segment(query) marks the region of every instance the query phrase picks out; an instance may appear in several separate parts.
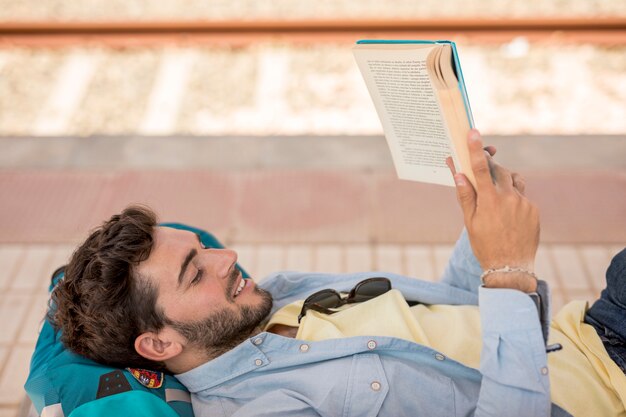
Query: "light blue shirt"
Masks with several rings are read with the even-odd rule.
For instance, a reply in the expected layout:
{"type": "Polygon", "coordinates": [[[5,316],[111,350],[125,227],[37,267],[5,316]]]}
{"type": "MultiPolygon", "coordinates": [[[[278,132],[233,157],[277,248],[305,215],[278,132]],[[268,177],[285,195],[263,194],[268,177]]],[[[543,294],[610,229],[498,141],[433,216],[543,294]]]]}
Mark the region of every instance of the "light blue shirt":
{"type": "Polygon", "coordinates": [[[546,350],[536,306],[526,294],[515,290],[479,288],[480,267],[472,253],[465,231],[457,243],[441,282],[432,283],[387,273],[328,274],[284,272],[273,274],[259,285],[274,295],[274,311],[323,288],[334,288],[340,291],[348,290],[365,278],[376,276],[390,277],[394,289],[400,290],[407,299],[429,304],[479,304],[483,345],[479,370],[470,368],[426,346],[396,338],[372,336],[310,342],[285,337],[266,332],[256,335],[225,354],[177,377],[191,392],[195,416],[327,416],[331,417],[384,416],[396,417],[405,416],[547,416],[561,414],[551,406],[546,350]]]}

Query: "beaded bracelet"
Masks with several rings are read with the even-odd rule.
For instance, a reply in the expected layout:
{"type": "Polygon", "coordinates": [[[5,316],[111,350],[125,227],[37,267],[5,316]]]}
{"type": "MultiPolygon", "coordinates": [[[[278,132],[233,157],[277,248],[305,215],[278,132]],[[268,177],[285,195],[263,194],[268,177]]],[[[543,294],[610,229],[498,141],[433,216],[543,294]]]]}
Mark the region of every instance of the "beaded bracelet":
{"type": "Polygon", "coordinates": [[[484,278],[488,275],[494,273],[503,273],[520,272],[532,276],[535,280],[539,280],[537,276],[534,272],[527,270],[523,268],[511,267],[507,265],[501,268],[495,268],[489,269],[483,272],[480,277],[481,284],[485,286],[484,278]]]}

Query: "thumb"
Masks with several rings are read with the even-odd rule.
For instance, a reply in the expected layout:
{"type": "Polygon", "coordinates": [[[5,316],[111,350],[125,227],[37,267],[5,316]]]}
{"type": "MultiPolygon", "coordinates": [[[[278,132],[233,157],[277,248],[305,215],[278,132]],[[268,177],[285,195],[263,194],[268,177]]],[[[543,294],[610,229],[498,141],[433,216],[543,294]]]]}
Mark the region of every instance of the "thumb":
{"type": "Polygon", "coordinates": [[[454,180],[456,185],[457,199],[460,206],[463,212],[464,217],[466,220],[471,218],[474,214],[476,206],[476,193],[473,187],[464,174],[454,174],[454,180]]]}

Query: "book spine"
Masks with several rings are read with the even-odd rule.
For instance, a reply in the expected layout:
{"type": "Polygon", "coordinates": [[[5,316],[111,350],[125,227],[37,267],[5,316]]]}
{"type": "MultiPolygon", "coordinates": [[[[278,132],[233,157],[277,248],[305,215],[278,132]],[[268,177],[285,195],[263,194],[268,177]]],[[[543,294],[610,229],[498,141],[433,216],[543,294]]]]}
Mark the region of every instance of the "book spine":
{"type": "Polygon", "coordinates": [[[463,75],[460,64],[460,59],[459,59],[455,43],[453,42],[449,42],[451,46],[454,60],[454,64],[456,69],[457,74],[459,90],[460,90],[466,112],[470,126],[470,128],[474,128],[475,126],[473,118],[473,114],[470,106],[469,99],[467,93],[463,75]]]}
{"type": "Polygon", "coordinates": [[[359,40],[355,43],[360,44],[433,44],[440,43],[443,41],[421,40],[359,40]]]}

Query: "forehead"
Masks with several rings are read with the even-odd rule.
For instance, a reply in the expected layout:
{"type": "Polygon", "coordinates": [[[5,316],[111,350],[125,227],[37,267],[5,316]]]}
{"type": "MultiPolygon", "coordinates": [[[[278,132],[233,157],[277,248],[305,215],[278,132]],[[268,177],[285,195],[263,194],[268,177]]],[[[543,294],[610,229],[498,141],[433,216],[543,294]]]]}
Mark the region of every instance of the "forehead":
{"type": "Polygon", "coordinates": [[[198,238],[196,234],[192,232],[165,227],[155,227],[153,235],[154,243],[149,258],[139,264],[137,270],[140,275],[148,277],[156,282],[159,286],[167,285],[176,281],[183,261],[191,249],[196,247],[198,243],[198,238]]]}

